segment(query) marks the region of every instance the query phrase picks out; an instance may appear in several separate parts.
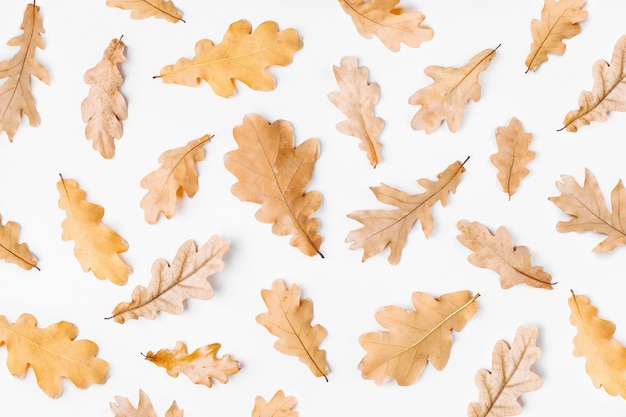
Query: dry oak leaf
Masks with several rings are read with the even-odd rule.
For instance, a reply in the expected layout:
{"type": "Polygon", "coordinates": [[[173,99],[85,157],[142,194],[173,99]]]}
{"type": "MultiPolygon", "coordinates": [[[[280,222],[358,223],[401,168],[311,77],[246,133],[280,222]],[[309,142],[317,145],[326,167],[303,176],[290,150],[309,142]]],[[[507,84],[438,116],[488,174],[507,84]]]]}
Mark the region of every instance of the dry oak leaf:
{"type": "Polygon", "coordinates": [[[373,35],[379,38],[388,49],[395,52],[399,51],[402,43],[417,49],[422,43],[433,39],[433,32],[431,28],[421,25],[425,18],[421,12],[407,12],[402,7],[398,7],[399,0],[338,0],[343,9],[351,18],[361,36],[371,40],[373,35]]]}
{"type": "Polygon", "coordinates": [[[78,334],[78,329],[74,324],[64,321],[59,322],[44,328],[37,327],[37,319],[30,314],[21,314],[15,323],[9,323],[5,316],[0,316],[0,346],[6,345],[8,354],[7,366],[12,375],[22,377],[26,375],[29,367],[33,369],[39,386],[49,397],[56,398],[62,393],[62,378],[71,380],[76,387],[83,389],[94,383],[103,384],[107,380],[109,366],[107,362],[96,357],[98,350],[98,346],[90,340],[75,340],[78,334]]]}
{"type": "Polygon", "coordinates": [[[86,71],[84,77],[85,83],[91,85],[88,95],[81,104],[82,120],[86,123],[85,134],[86,138],[93,140],[93,148],[99,151],[103,157],[109,159],[115,155],[115,146],[114,139],[121,139],[123,132],[121,121],[126,119],[128,115],[126,102],[119,89],[124,81],[118,65],[126,60],[124,53],[125,45],[120,38],[111,40],[104,52],[101,60],[92,68],[86,71]]]}
{"type": "Polygon", "coordinates": [[[240,368],[240,363],[232,359],[229,354],[225,355],[220,358],[217,357],[217,353],[221,346],[219,343],[215,343],[203,346],[195,350],[191,353],[188,353],[186,344],[182,341],[178,341],[172,350],[162,349],[154,353],[150,351],[145,355],[145,359],[167,370],[168,375],[176,377],[181,373],[185,374],[193,383],[212,387],[213,378],[223,384],[227,383],[229,376],[239,372],[240,368]]]}
{"type": "Polygon", "coordinates": [[[294,148],[293,130],[288,121],[278,120],[270,123],[257,113],[244,116],[243,125],[233,128],[233,134],[239,149],[227,153],[224,157],[225,167],[240,180],[232,186],[231,192],[242,201],[254,202],[263,206],[254,215],[260,222],[272,224],[272,232],[278,236],[293,235],[289,243],[308,256],[321,255],[320,248],[322,237],[318,234],[319,220],[311,217],[321,205],[322,197],[318,191],[304,191],[312,177],[315,163],[319,155],[319,142],[312,137],[294,148]]]}
{"type": "Polygon", "coordinates": [[[475,374],[475,383],[479,390],[479,401],[470,403],[468,407],[468,417],[500,417],[519,415],[522,409],[518,399],[524,393],[537,390],[543,386],[543,380],[531,370],[532,365],[538,360],[541,354],[540,348],[535,344],[538,336],[538,329],[534,326],[520,326],[517,331],[511,347],[503,340],[498,341],[494,347],[491,371],[482,369],[475,374]]]}
{"type": "Polygon", "coordinates": [[[179,248],[171,265],[163,258],[159,258],[153,263],[151,271],[152,277],[147,288],[139,285],[133,289],[131,302],[121,302],[113,310],[111,318],[122,325],[125,321],[142,317],[152,320],[156,318],[158,312],[163,311],[173,314],[179,315],[183,313],[185,308],[184,301],[190,298],[205,300],[211,299],[214,293],[208,278],[224,269],[223,255],[230,249],[230,240],[213,234],[198,251],[193,240],[186,241],[179,248]]]}
{"type": "Polygon", "coordinates": [[[434,221],[431,210],[436,202],[440,201],[442,206],[446,206],[449,193],[455,193],[457,187],[465,170],[464,165],[467,159],[462,163],[457,161],[448,166],[445,170],[437,175],[437,182],[426,179],[417,179],[418,184],[425,188],[426,192],[411,195],[383,183],[379,187],[369,187],[380,202],[398,207],[394,210],[362,210],[353,212],[347,216],[363,224],[362,228],[348,232],[346,243],[352,243],[349,249],[364,249],[362,262],[381,252],[389,245],[390,249],[388,260],[391,264],[399,263],[409,232],[416,222],[420,220],[425,237],[429,237],[434,227],[434,221]]]}
{"type": "Polygon", "coordinates": [[[360,344],[367,353],[357,367],[361,370],[363,378],[372,379],[379,385],[395,379],[399,385],[406,386],[415,382],[420,376],[428,361],[438,370],[442,370],[448,362],[452,345],[452,331],[460,332],[467,322],[476,312],[478,308],[477,300],[479,293],[474,296],[467,290],[442,295],[438,300],[425,292],[414,292],[412,295],[413,311],[394,306],[387,306],[377,310],[375,316],[377,323],[389,330],[362,334],[359,339],[360,344]]]}
{"type": "Polygon", "coordinates": [[[182,18],[182,13],[176,7],[171,0],[107,0],[106,5],[110,7],[116,7],[125,10],[131,10],[130,18],[135,19],[145,19],[150,17],[161,18],[173,23],[177,23],[179,21],[185,22],[182,18]]]}
{"type": "Polygon", "coordinates": [[[582,9],[587,0],[545,0],[541,15],[541,20],[535,19],[531,20],[531,33],[533,41],[530,47],[530,51],[526,59],[525,64],[527,68],[526,72],[535,70],[542,64],[548,60],[548,53],[560,55],[564,54],[566,46],[563,40],[572,38],[581,32],[581,27],[579,23],[587,17],[588,12],[582,9]]]}
{"type": "Polygon", "coordinates": [[[86,194],[79,186],[77,182],[71,179],[66,179],[62,177],[56,184],[59,197],[58,207],[65,211],[66,216],[61,225],[63,230],[61,238],[65,241],[74,240],[74,254],[85,272],[91,270],[97,278],[110,280],[113,284],[122,285],[127,282],[131,269],[122,258],[120,254],[128,250],[128,245],[123,238],[101,222],[105,211],[103,207],[85,200],[86,194]]]}
{"type": "Polygon", "coordinates": [[[298,412],[293,409],[297,401],[294,396],[285,396],[283,391],[279,389],[267,403],[260,395],[255,398],[255,405],[252,413],[252,417],[298,417],[298,412]]]}
{"type": "Polygon", "coordinates": [[[611,321],[602,319],[597,316],[597,308],[590,304],[590,300],[585,296],[577,295],[572,292],[572,296],[567,300],[571,311],[570,323],[577,328],[577,333],[573,340],[574,348],[573,353],[575,357],[586,357],[585,369],[596,388],[603,387],[608,394],[612,396],[619,395],[626,399],[626,347],[617,342],[613,337],[616,327],[611,321]]]}
{"type": "Polygon", "coordinates": [[[459,68],[451,67],[429,66],[424,69],[425,74],[435,80],[432,84],[417,91],[409,98],[409,104],[422,106],[411,120],[411,127],[415,130],[423,129],[428,134],[433,132],[446,120],[450,132],[456,132],[460,126],[464,113],[466,104],[471,100],[478,101],[481,97],[481,86],[479,80],[479,76],[489,65],[495,56],[499,45],[494,49],[486,49],[471,58],[467,64],[459,68]]]}
{"type": "Polygon", "coordinates": [[[592,121],[603,122],[607,120],[609,111],[626,111],[626,34],[617,40],[610,64],[603,60],[596,61],[591,69],[594,80],[592,91],[583,91],[579,97],[579,109],[568,112],[563,122],[564,126],[560,130],[564,129],[571,132],[575,132],[582,126],[589,125],[592,121]]]}
{"type": "Polygon", "coordinates": [[[359,67],[356,57],[342,57],[340,66],[332,66],[340,91],[331,93],[327,96],[331,102],[349,118],[337,124],[337,131],[360,139],[359,149],[365,151],[370,164],[375,168],[381,159],[380,153],[381,145],[377,138],[384,126],[383,118],[375,117],[374,108],[380,96],[380,88],[377,82],[368,83],[368,69],[364,67],[359,67]]]}
{"type": "MultiPolygon", "coordinates": [[[[118,396],[115,397],[116,403],[110,403],[110,407],[115,414],[115,417],[156,417],[156,413],[149,397],[141,389],[139,392],[139,401],[136,409],[126,397],[118,396]]],[[[175,400],[166,412],[165,417],[183,417],[183,410],[179,409],[175,400]]]]}
{"type": "Polygon", "coordinates": [[[35,102],[31,89],[31,74],[49,86],[50,82],[48,72],[35,58],[36,48],[46,49],[40,34],[45,33],[41,16],[39,12],[40,8],[33,3],[27,5],[20,28],[24,33],[9,40],[7,44],[11,46],[17,46],[21,48],[10,60],[0,62],[0,79],[6,78],[5,82],[0,86],[0,131],[5,131],[11,142],[18,129],[23,113],[27,116],[31,126],[39,126],[41,120],[36,108],[35,102]]]}
{"type": "Polygon", "coordinates": [[[23,269],[28,270],[35,268],[39,270],[37,266],[37,260],[28,247],[27,243],[18,243],[18,239],[20,231],[20,225],[15,222],[9,221],[4,225],[2,225],[2,218],[0,214],[0,259],[4,260],[4,261],[16,264],[23,269]]]}
{"type": "Polygon", "coordinates": [[[292,62],[292,55],[302,47],[302,42],[296,30],[292,28],[279,31],[277,23],[270,21],[263,22],[252,32],[251,24],[244,19],[231,24],[220,44],[216,45],[210,40],[204,39],[197,42],[195,46],[195,57],[191,59],[181,58],[175,64],[162,67],[160,75],[153,78],[162,78],[164,83],[174,83],[193,87],[198,85],[204,79],[218,96],[229,97],[236,93],[235,78],[255,90],[268,91],[275,89],[276,81],[266,68],[273,65],[286,66],[292,62]]]}
{"type": "Polygon", "coordinates": [[[474,252],[468,256],[469,262],[478,267],[490,269],[499,274],[501,288],[508,289],[515,285],[522,284],[537,288],[552,289],[551,275],[543,270],[543,267],[531,265],[531,256],[527,247],[514,245],[510,234],[504,226],[500,226],[494,235],[481,223],[462,220],[457,223],[458,230],[462,233],[457,236],[458,241],[474,252]]]}
{"type": "Polygon", "coordinates": [[[300,290],[296,283],[287,288],[282,280],[275,280],[270,290],[265,289],[260,292],[263,300],[268,309],[268,313],[263,313],[256,316],[256,321],[265,327],[270,333],[279,338],[274,344],[275,349],[285,354],[299,357],[300,361],[307,365],[316,378],[322,376],[328,381],[327,375],[329,370],[326,360],[326,351],[318,349],[320,344],[327,334],[326,329],[318,324],[312,326],[311,322],[313,318],[313,303],[309,300],[300,298],[300,290]]]}
{"type": "Polygon", "coordinates": [[[197,168],[195,163],[203,160],[205,156],[203,146],[210,141],[213,136],[208,134],[188,142],[185,146],[165,151],[159,157],[158,161],[161,165],[158,169],[145,176],[141,181],[141,187],[148,191],[139,204],[144,211],[145,220],[152,225],[157,222],[161,214],[170,219],[175,215],[177,203],[184,193],[191,199],[199,189],[197,168]]]}
{"type": "Polygon", "coordinates": [[[626,215],[623,209],[626,205],[626,190],[620,179],[611,193],[612,214],[608,209],[594,174],[586,168],[584,184],[581,188],[572,176],[561,175],[562,182],[556,182],[557,188],[561,191],[561,195],[549,198],[556,206],[572,218],[567,221],[559,221],[556,227],[557,231],[563,233],[572,231],[579,232],[592,231],[608,236],[595,247],[592,251],[603,253],[611,251],[620,245],[626,244],[626,230],[624,226],[626,222],[626,215]]]}

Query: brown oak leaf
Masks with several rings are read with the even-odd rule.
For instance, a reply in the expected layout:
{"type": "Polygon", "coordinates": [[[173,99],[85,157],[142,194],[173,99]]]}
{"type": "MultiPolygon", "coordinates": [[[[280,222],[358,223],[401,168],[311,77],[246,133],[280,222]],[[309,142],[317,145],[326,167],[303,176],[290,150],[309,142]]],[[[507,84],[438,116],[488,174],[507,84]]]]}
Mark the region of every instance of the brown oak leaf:
{"type": "Polygon", "coordinates": [[[298,417],[298,412],[293,409],[297,400],[292,396],[285,397],[283,390],[278,390],[268,403],[260,396],[255,397],[255,405],[252,413],[252,417],[298,417]]]}
{"type": "MultiPolygon", "coordinates": [[[[116,403],[110,403],[110,407],[115,414],[115,417],[156,417],[156,413],[150,399],[146,393],[139,389],[139,401],[136,409],[126,397],[118,396],[115,397],[116,403]]],[[[183,417],[183,410],[179,409],[175,400],[166,412],[165,417],[183,417]]]]}
{"type": "Polygon", "coordinates": [[[179,21],[185,22],[182,18],[182,13],[176,7],[171,0],[107,0],[106,5],[110,7],[116,7],[125,10],[131,10],[130,18],[135,19],[145,19],[150,17],[161,18],[173,23],[177,23],[179,21]]]}
{"type": "Polygon", "coordinates": [[[37,266],[37,260],[30,250],[26,243],[19,243],[18,239],[20,231],[20,225],[15,222],[9,221],[4,225],[2,225],[2,218],[0,214],[0,259],[4,260],[4,261],[16,264],[23,269],[28,270],[35,268],[39,270],[37,266]]]}

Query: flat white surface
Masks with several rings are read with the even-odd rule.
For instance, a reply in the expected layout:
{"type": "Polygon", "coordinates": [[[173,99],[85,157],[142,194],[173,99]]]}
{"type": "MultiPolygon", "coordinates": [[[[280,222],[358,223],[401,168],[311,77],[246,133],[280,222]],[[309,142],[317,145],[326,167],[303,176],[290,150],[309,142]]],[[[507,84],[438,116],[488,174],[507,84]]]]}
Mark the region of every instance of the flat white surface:
{"type": "MultiPolygon", "coordinates": [[[[37,386],[32,371],[20,380],[0,366],[1,415],[14,416],[109,416],[114,396],[127,396],[134,405],[142,388],[151,398],[160,417],[175,399],[187,416],[245,416],[251,413],[257,394],[269,400],[279,388],[296,397],[300,416],[464,416],[468,403],[479,398],[473,376],[478,369],[491,367],[492,347],[499,338],[511,342],[518,326],[533,324],[539,327],[542,356],[533,369],[544,379],[543,389],[522,396],[523,416],[572,415],[622,416],[626,410],[624,400],[595,389],[584,369],[584,359],[572,357],[574,329],[568,322],[570,288],[589,297],[601,316],[616,323],[618,340],[626,343],[626,316],[623,309],[626,247],[601,255],[590,251],[604,237],[593,233],[556,233],[556,222],[567,218],[547,197],[559,195],[554,183],[564,173],[582,181],[585,167],[593,170],[606,196],[626,171],[624,164],[626,114],[612,113],[607,122],[584,127],[577,133],[557,132],[567,111],[576,109],[580,91],[592,89],[591,65],[598,59],[610,60],[615,42],[622,34],[626,3],[616,1],[590,2],[581,34],[568,41],[565,56],[552,56],[537,72],[524,74],[530,42],[530,20],[540,16],[543,1],[402,1],[402,6],[421,10],[435,33],[433,41],[392,53],[377,39],[363,39],[336,1],[206,1],[176,0],[188,23],[172,24],[163,20],[131,20],[128,11],[106,7],[104,1],[38,0],[44,21],[46,50],[37,51],[37,59],[50,71],[50,87],[33,78],[33,91],[43,123],[34,129],[24,120],[12,144],[0,133],[0,215],[22,225],[21,237],[40,260],[41,271],[26,271],[0,261],[0,313],[12,321],[26,311],[36,316],[43,327],[64,319],[79,326],[79,337],[94,340],[100,347],[99,356],[111,363],[108,383],[81,390],[66,381],[61,397],[50,400],[37,386]],[[259,113],[269,120],[286,119],[293,125],[297,144],[312,136],[321,142],[321,153],[309,190],[319,190],[325,199],[318,213],[324,258],[305,256],[253,217],[258,205],[241,202],[229,192],[236,179],[223,166],[223,155],[236,147],[231,131],[249,113],[259,113]],[[411,292],[423,291],[436,295],[464,289],[480,294],[478,312],[454,338],[450,361],[442,372],[428,365],[418,382],[403,388],[393,382],[380,386],[361,378],[357,365],[365,353],[357,341],[360,334],[383,329],[373,320],[376,308],[391,304],[410,309],[411,292]],[[196,88],[165,84],[151,77],[181,57],[192,57],[195,42],[205,37],[219,43],[231,22],[247,18],[254,27],[266,20],[275,20],[281,29],[295,27],[305,42],[290,66],[270,68],[278,87],[272,92],[256,92],[237,82],[238,94],[226,100],[215,95],[205,82],[196,88]],[[416,178],[433,178],[453,161],[471,156],[466,173],[447,207],[434,206],[435,230],[427,241],[418,223],[411,232],[399,266],[387,264],[387,251],[363,263],[361,251],[349,251],[344,236],[361,225],[345,216],[358,209],[390,208],[378,202],[368,188],[383,182],[410,193],[420,193],[416,178]],[[156,320],[135,320],[122,325],[104,319],[118,302],[129,300],[133,287],[149,283],[151,263],[158,258],[171,260],[182,242],[191,238],[201,245],[214,233],[232,240],[224,271],[212,278],[216,294],[210,301],[190,300],[183,316],[160,314],[156,320]],[[61,241],[62,212],[57,206],[57,174],[77,180],[90,201],[105,207],[104,222],[130,242],[125,258],[134,270],[127,285],[119,287],[83,272],[73,254],[73,243],[61,241]],[[315,319],[329,331],[321,346],[327,353],[330,383],[315,377],[296,358],[283,355],[271,347],[276,339],[254,320],[265,309],[259,292],[277,278],[300,285],[304,297],[314,300],[315,319]],[[481,75],[482,99],[468,104],[460,130],[452,135],[445,125],[430,135],[410,129],[410,118],[419,108],[406,102],[412,93],[432,82],[422,71],[427,65],[462,66],[479,51],[502,44],[490,67],[481,75]],[[89,91],[82,74],[97,63],[109,41],[123,34],[127,49],[122,91],[128,102],[129,114],[113,160],[104,160],[84,137],[79,105],[89,91]],[[331,68],[345,55],[357,56],[383,91],[375,113],[387,122],[381,136],[383,161],[374,171],[353,138],[338,133],[334,125],[345,118],[326,97],[337,88],[331,68]],[[482,222],[493,230],[505,224],[517,245],[529,246],[534,264],[544,266],[558,283],[552,292],[521,286],[502,291],[495,272],[474,267],[466,259],[470,252],[456,240],[458,219],[482,222]],[[142,219],[140,178],[157,168],[158,155],[207,133],[215,135],[199,165],[200,189],[196,196],[180,203],[175,217],[150,226],[142,219]],[[228,383],[208,388],[192,384],[185,376],[170,378],[163,369],[144,361],[139,353],[171,347],[180,339],[192,349],[218,341],[243,367],[228,383]],[[538,155],[528,166],[530,173],[511,200],[502,192],[488,156],[496,152],[494,130],[516,116],[534,136],[531,148],[538,155]]],[[[0,42],[17,35],[26,1],[0,0],[0,42]]],[[[0,45],[0,60],[9,59],[18,49],[0,45]]],[[[6,349],[0,349],[0,364],[6,361],[6,349]]]]}

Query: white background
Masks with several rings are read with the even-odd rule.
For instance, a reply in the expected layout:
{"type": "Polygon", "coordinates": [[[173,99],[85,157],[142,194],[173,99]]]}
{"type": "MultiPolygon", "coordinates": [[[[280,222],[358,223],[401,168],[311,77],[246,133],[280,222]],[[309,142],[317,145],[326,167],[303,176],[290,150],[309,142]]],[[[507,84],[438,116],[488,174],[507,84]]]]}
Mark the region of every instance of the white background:
{"type": "MultiPolygon", "coordinates": [[[[91,339],[100,346],[99,356],[111,363],[108,382],[81,391],[66,381],[61,397],[51,400],[38,388],[32,372],[18,380],[0,365],[1,410],[6,416],[112,416],[108,403],[123,395],[136,405],[139,388],[148,393],[160,417],[175,399],[187,416],[249,416],[257,394],[269,400],[279,388],[296,397],[300,416],[463,416],[468,403],[479,398],[473,376],[478,369],[491,367],[492,347],[499,338],[511,342],[518,326],[534,324],[539,327],[542,356],[533,368],[545,381],[541,390],[523,395],[523,416],[570,415],[624,416],[626,403],[594,388],[584,369],[584,359],[572,357],[574,329],[568,322],[570,289],[589,297],[601,316],[617,323],[617,340],[626,342],[624,304],[626,247],[601,255],[590,251],[604,236],[592,233],[559,234],[554,226],[567,218],[548,198],[559,194],[554,182],[564,173],[582,181],[585,167],[594,172],[606,196],[625,172],[626,114],[612,113],[607,122],[584,127],[577,133],[557,132],[567,111],[576,109],[580,91],[592,89],[591,66],[596,59],[610,60],[615,42],[624,32],[625,2],[590,2],[581,34],[568,41],[565,56],[553,56],[534,73],[525,74],[524,62],[531,42],[530,20],[540,16],[543,1],[448,0],[402,1],[404,7],[422,10],[435,38],[416,49],[403,47],[397,54],[386,49],[378,39],[363,39],[336,1],[236,0],[175,1],[188,23],[172,24],[163,20],[131,20],[128,11],[106,7],[104,1],[38,0],[44,21],[46,50],[37,50],[37,59],[50,71],[50,87],[33,78],[33,91],[43,123],[34,129],[24,120],[12,144],[0,133],[0,215],[22,225],[21,241],[27,242],[40,261],[41,271],[23,271],[12,264],[0,263],[0,313],[12,321],[26,311],[36,316],[43,327],[65,319],[79,326],[79,338],[91,339]],[[223,166],[223,155],[236,147],[231,131],[249,113],[259,113],[269,120],[286,119],[293,125],[297,144],[312,136],[321,142],[321,153],[309,190],[320,190],[325,200],[315,216],[320,219],[324,259],[307,257],[253,218],[258,205],[241,202],[229,192],[236,179],[223,166]],[[424,291],[434,295],[466,289],[480,294],[478,312],[454,338],[450,362],[442,372],[428,366],[416,384],[401,388],[394,382],[379,386],[362,378],[357,367],[365,352],[358,344],[359,334],[383,329],[373,320],[376,308],[394,304],[409,309],[412,291],[424,291]],[[281,29],[295,27],[305,43],[290,66],[270,68],[278,87],[272,92],[255,92],[238,82],[238,94],[228,99],[217,97],[205,82],[196,88],[165,84],[151,77],[182,56],[192,58],[195,42],[205,37],[219,43],[231,22],[247,18],[254,27],[267,20],[275,20],[281,29]],[[411,232],[399,266],[387,264],[387,251],[361,263],[362,251],[349,251],[344,236],[361,225],[345,216],[354,210],[383,208],[368,188],[383,182],[410,193],[420,193],[416,178],[433,178],[452,162],[471,156],[466,173],[447,207],[434,206],[435,230],[427,241],[418,223],[411,232]],[[192,238],[201,246],[213,233],[233,240],[224,271],[211,279],[216,294],[211,301],[189,300],[183,316],[160,314],[156,320],[135,320],[122,325],[104,319],[118,302],[129,300],[133,287],[149,283],[151,263],[158,258],[171,260],[182,242],[192,238]],[[77,180],[91,202],[105,206],[104,222],[126,239],[131,247],[124,257],[134,270],[127,285],[119,287],[83,272],[73,254],[73,243],[61,241],[62,212],[57,206],[57,174],[77,180]],[[259,292],[277,278],[300,285],[304,297],[314,300],[315,319],[329,331],[321,346],[327,353],[330,383],[315,377],[296,358],[283,355],[271,347],[276,339],[254,320],[265,309],[259,292]],[[410,129],[410,120],[419,107],[407,104],[409,95],[432,82],[422,71],[427,65],[462,66],[476,53],[502,44],[490,66],[481,76],[482,99],[468,104],[459,132],[451,134],[445,125],[430,135],[410,129]],[[113,159],[105,161],[84,137],[79,105],[89,91],[82,74],[98,62],[109,41],[123,34],[127,49],[122,92],[128,101],[129,115],[113,159]],[[345,118],[326,97],[337,88],[332,69],[346,55],[356,56],[382,88],[376,114],[387,122],[381,136],[383,161],[373,170],[354,139],[337,132],[334,125],[345,118]],[[458,219],[482,222],[493,230],[505,224],[517,245],[529,246],[534,264],[544,266],[558,283],[552,292],[521,286],[502,291],[495,272],[474,267],[466,259],[470,252],[456,240],[458,219]],[[175,217],[150,226],[142,219],[140,178],[158,167],[157,156],[206,133],[215,135],[199,165],[200,189],[196,196],[180,203],[175,217]],[[173,346],[180,339],[192,349],[218,341],[243,367],[226,385],[195,386],[183,375],[174,380],[139,354],[173,346]],[[537,154],[526,179],[511,200],[502,192],[488,156],[496,152],[494,130],[516,116],[533,136],[531,147],[537,154]]],[[[0,0],[0,39],[3,43],[17,35],[27,1],[0,0]]],[[[9,59],[18,49],[0,45],[0,60],[9,59]]],[[[6,361],[6,348],[1,348],[0,364],[6,361]]]]}

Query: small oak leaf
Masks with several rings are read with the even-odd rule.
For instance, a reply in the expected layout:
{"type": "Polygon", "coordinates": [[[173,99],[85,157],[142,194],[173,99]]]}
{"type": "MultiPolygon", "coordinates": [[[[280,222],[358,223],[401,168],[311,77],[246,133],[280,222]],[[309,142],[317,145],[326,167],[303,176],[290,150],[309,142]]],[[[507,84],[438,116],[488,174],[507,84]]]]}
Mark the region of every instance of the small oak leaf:
{"type": "Polygon", "coordinates": [[[255,397],[255,405],[252,413],[252,417],[298,417],[298,412],[293,409],[297,401],[294,396],[285,396],[283,390],[278,390],[268,403],[260,396],[255,397]]]}
{"type": "MultiPolygon", "coordinates": [[[[151,401],[145,392],[141,390],[139,392],[139,401],[136,409],[126,397],[118,396],[115,397],[116,403],[110,403],[110,407],[115,414],[115,417],[156,417],[156,413],[151,401]]],[[[165,417],[183,417],[183,410],[179,409],[175,400],[166,412],[165,417]]]]}

